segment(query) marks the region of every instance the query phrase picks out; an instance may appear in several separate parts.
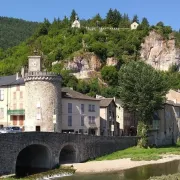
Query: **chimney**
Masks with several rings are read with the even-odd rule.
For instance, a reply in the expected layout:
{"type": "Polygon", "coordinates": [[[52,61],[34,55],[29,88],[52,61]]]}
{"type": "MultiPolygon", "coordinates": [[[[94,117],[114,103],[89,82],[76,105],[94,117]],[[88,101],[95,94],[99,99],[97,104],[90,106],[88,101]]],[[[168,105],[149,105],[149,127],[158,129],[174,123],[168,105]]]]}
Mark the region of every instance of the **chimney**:
{"type": "Polygon", "coordinates": [[[23,66],[21,69],[21,75],[23,79],[25,75],[25,70],[23,66]]]}
{"type": "Polygon", "coordinates": [[[20,79],[21,77],[20,73],[18,71],[16,74],[16,80],[20,79]]]}

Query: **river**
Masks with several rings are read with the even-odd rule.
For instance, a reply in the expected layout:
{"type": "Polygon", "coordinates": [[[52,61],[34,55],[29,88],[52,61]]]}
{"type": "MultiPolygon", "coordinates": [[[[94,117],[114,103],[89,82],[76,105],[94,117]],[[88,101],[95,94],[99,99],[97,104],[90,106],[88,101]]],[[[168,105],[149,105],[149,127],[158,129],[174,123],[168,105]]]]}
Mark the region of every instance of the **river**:
{"type": "Polygon", "coordinates": [[[160,164],[155,164],[147,165],[130,169],[119,172],[95,174],[75,174],[72,176],[60,178],[59,180],[146,180],[150,178],[148,177],[154,176],[158,176],[172,174],[179,172],[180,172],[180,161],[178,160],[174,161],[160,164]]]}

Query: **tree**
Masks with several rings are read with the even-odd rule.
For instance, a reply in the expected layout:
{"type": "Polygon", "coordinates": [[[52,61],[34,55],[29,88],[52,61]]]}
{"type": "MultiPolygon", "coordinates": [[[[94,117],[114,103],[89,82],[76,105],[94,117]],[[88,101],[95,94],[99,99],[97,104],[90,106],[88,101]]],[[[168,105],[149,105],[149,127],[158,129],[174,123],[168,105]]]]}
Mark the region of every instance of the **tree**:
{"type": "Polygon", "coordinates": [[[77,14],[75,10],[73,9],[71,13],[70,20],[71,23],[75,21],[77,14]]]}
{"type": "Polygon", "coordinates": [[[134,15],[132,22],[136,22],[139,23],[139,20],[137,15],[134,15]]]}
{"type": "Polygon", "coordinates": [[[104,66],[101,71],[101,75],[104,81],[106,81],[109,85],[114,86],[116,86],[117,85],[118,73],[115,67],[113,66],[104,66]]]}
{"type": "MultiPolygon", "coordinates": [[[[151,124],[152,116],[154,111],[162,108],[162,106],[165,101],[165,96],[168,90],[168,86],[166,82],[161,73],[152,68],[151,66],[144,63],[145,62],[137,61],[132,61],[127,64],[124,64],[121,68],[119,72],[119,96],[121,99],[125,108],[126,108],[130,111],[135,113],[137,115],[138,119],[138,124],[140,124],[144,126],[145,127],[151,124]]],[[[140,134],[141,136],[141,131],[140,134]]]]}
{"type": "Polygon", "coordinates": [[[107,14],[106,19],[107,24],[113,27],[118,27],[121,19],[121,15],[119,11],[116,9],[114,11],[111,9],[110,9],[107,14]]]}
{"type": "Polygon", "coordinates": [[[160,22],[157,23],[156,26],[164,27],[164,23],[160,21],[160,22]]]}
{"type": "Polygon", "coordinates": [[[143,29],[149,28],[149,23],[147,19],[147,18],[144,17],[142,20],[141,25],[143,29]]]}

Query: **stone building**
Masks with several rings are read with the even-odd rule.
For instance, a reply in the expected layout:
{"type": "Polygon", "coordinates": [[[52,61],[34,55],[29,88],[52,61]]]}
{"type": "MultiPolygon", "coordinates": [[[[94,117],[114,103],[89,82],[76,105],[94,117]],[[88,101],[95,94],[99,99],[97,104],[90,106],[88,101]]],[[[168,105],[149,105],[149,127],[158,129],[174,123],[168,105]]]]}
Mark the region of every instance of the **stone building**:
{"type": "Polygon", "coordinates": [[[165,145],[175,144],[179,135],[179,131],[178,126],[180,118],[179,113],[180,115],[180,104],[175,103],[171,101],[167,101],[164,105],[164,108],[155,112],[154,113],[153,119],[149,128],[148,138],[149,140],[149,144],[152,145],[160,146],[165,145]]]}
{"type": "Polygon", "coordinates": [[[25,102],[26,103],[25,108],[25,114],[26,118],[25,125],[25,131],[47,131],[52,132],[54,131],[61,132],[62,119],[61,118],[61,81],[62,79],[60,75],[57,75],[53,73],[44,71],[42,70],[41,61],[41,56],[29,56],[28,65],[28,71],[25,75],[24,82],[25,80],[25,89],[26,93],[25,102]]]}

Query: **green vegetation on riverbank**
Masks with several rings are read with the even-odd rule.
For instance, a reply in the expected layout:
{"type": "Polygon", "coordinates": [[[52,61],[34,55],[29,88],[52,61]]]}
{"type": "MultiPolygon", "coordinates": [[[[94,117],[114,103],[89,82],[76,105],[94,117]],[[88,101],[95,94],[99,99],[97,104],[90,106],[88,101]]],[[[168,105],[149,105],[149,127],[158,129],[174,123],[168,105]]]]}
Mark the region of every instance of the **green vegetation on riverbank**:
{"type": "Polygon", "coordinates": [[[169,147],[153,148],[146,148],[148,149],[137,147],[133,147],[123,150],[118,151],[111,154],[100,157],[95,159],[96,161],[111,160],[119,159],[124,158],[131,158],[131,160],[142,161],[140,160],[145,160],[149,161],[152,160],[156,160],[161,159],[163,154],[180,154],[180,144],[178,143],[177,145],[169,147]]]}
{"type": "Polygon", "coordinates": [[[63,175],[66,174],[66,175],[70,174],[70,175],[75,173],[76,170],[72,168],[74,167],[65,166],[62,166],[62,167],[55,169],[40,173],[28,176],[23,178],[19,178],[15,176],[13,176],[1,178],[3,180],[27,180],[42,179],[44,177],[51,177],[56,175],[57,176],[63,175]]]}
{"type": "Polygon", "coordinates": [[[167,175],[166,175],[154,177],[149,178],[149,180],[180,180],[180,173],[175,173],[177,174],[167,175]]]}

